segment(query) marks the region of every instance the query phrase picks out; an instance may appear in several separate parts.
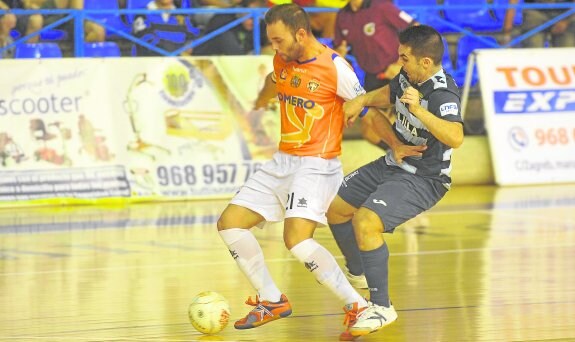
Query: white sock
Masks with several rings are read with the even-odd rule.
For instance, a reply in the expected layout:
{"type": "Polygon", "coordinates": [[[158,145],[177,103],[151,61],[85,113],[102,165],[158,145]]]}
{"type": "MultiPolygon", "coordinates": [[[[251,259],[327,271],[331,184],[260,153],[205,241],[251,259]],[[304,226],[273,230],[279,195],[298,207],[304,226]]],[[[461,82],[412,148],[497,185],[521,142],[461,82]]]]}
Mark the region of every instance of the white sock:
{"type": "Polygon", "coordinates": [[[218,231],[222,239],[227,246],[232,256],[236,261],[239,267],[246,276],[254,288],[256,289],[261,300],[267,300],[271,302],[278,302],[281,296],[281,292],[277,287],[272,279],[264,261],[264,256],[260,246],[254,235],[248,229],[234,228],[218,231]]]}
{"type": "Polygon", "coordinates": [[[303,262],[308,270],[310,270],[317,280],[317,281],[326,286],[339,298],[346,304],[357,302],[359,307],[367,306],[366,300],[351,286],[334,258],[329,251],[322,246],[313,239],[307,239],[294,246],[290,251],[299,261],[303,262]]]}

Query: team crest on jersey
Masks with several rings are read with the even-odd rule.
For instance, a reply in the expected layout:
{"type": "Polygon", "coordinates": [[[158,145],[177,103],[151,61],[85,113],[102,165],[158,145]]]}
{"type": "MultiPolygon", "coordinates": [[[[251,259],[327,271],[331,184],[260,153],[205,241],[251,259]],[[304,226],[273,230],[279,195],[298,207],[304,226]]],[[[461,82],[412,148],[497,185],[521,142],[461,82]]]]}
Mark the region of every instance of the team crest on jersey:
{"type": "Polygon", "coordinates": [[[320,87],[320,83],[318,80],[314,79],[313,79],[308,82],[307,87],[308,90],[313,93],[314,92],[320,87]]]}
{"type": "Polygon", "coordinates": [[[375,33],[375,23],[371,22],[368,23],[363,26],[363,31],[366,36],[373,36],[375,33]]]}
{"type": "Polygon", "coordinates": [[[301,84],[301,79],[298,75],[294,75],[291,80],[290,83],[291,86],[295,88],[299,87],[301,84]]]}
{"type": "Polygon", "coordinates": [[[287,71],[286,69],[282,69],[280,73],[280,79],[282,80],[286,80],[287,76],[287,71]]]}

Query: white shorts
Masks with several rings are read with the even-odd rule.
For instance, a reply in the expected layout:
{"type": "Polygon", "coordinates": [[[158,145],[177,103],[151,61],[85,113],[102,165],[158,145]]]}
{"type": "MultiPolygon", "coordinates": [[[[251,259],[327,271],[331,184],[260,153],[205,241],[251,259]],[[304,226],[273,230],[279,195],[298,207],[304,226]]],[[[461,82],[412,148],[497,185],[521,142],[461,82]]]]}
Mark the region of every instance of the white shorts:
{"type": "Polygon", "coordinates": [[[247,208],[263,216],[267,222],[278,222],[290,217],[306,218],[317,222],[322,225],[327,225],[326,213],[340,186],[343,178],[343,174],[341,162],[338,158],[329,159],[307,156],[303,157],[290,155],[280,152],[276,152],[271,160],[265,163],[262,168],[252,175],[231,201],[231,203],[247,208]]]}

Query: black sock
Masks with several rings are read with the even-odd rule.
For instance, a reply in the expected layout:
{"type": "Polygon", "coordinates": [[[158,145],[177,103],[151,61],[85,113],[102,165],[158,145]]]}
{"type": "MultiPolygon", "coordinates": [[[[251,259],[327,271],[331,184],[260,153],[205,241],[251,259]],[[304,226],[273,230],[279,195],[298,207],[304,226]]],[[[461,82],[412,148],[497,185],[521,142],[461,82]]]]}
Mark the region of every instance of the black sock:
{"type": "Polygon", "coordinates": [[[388,269],[389,251],[385,242],[382,246],[374,250],[368,251],[360,251],[363,266],[370,292],[370,301],[378,305],[388,307],[390,306],[388,283],[388,269]]]}

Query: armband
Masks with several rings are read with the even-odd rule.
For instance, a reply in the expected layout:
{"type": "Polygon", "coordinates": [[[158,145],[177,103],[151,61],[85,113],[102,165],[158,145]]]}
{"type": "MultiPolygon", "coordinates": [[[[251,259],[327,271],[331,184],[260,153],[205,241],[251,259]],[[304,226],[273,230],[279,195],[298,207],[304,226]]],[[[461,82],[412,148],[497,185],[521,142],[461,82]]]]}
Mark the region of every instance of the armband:
{"type": "Polygon", "coordinates": [[[359,118],[363,118],[367,113],[369,108],[368,107],[364,107],[362,111],[360,112],[359,117],[359,118]]]}

